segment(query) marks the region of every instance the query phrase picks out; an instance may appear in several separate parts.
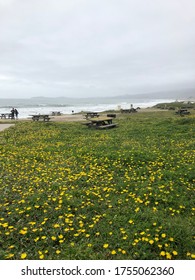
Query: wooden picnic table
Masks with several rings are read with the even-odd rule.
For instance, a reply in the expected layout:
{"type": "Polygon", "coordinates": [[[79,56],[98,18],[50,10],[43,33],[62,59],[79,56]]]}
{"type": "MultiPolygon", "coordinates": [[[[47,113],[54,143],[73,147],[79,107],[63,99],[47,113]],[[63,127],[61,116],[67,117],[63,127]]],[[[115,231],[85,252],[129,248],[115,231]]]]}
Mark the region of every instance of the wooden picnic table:
{"type": "Polygon", "coordinates": [[[88,112],[85,114],[85,118],[88,119],[90,118],[99,117],[99,114],[96,112],[88,112]]]}
{"type": "Polygon", "coordinates": [[[190,113],[187,109],[179,109],[178,112],[177,110],[175,114],[182,116],[187,115],[191,114],[190,113]]]}
{"type": "Polygon", "coordinates": [[[90,122],[84,123],[86,125],[90,128],[101,129],[113,128],[116,127],[117,124],[116,123],[112,123],[113,118],[107,117],[96,117],[95,119],[95,117],[90,119],[90,122]]]}
{"type": "Polygon", "coordinates": [[[121,113],[135,113],[138,111],[136,109],[132,108],[130,109],[121,109],[121,113]]]}
{"type": "Polygon", "coordinates": [[[40,121],[38,120],[49,121],[50,119],[49,114],[37,114],[35,115],[29,115],[31,116],[33,121],[40,121]]]}
{"type": "Polygon", "coordinates": [[[12,119],[12,114],[10,113],[1,113],[1,117],[0,115],[1,119],[5,118],[3,119],[9,118],[7,119],[12,119]]]}
{"type": "Polygon", "coordinates": [[[108,112],[107,117],[116,118],[116,114],[114,113],[109,113],[108,112]]]}

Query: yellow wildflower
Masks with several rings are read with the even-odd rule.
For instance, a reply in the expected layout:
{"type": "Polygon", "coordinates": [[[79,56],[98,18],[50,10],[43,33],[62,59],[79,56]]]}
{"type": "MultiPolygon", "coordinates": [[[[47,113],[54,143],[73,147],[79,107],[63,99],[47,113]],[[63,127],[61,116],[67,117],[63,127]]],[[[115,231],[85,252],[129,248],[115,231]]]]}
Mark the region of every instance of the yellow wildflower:
{"type": "Polygon", "coordinates": [[[112,250],[111,254],[114,255],[116,254],[116,251],[114,250],[112,250]]]}
{"type": "Polygon", "coordinates": [[[27,256],[27,254],[26,253],[22,253],[21,255],[21,259],[25,259],[27,256]]]}
{"type": "Polygon", "coordinates": [[[171,259],[171,254],[168,252],[166,252],[166,257],[167,259],[171,259]]]}

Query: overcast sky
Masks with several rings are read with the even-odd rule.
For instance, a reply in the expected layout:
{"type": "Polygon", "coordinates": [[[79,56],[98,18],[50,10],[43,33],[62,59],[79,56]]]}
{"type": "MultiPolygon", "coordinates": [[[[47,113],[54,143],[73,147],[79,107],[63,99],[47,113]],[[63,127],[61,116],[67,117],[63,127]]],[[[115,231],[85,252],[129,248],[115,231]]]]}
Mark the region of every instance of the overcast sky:
{"type": "Polygon", "coordinates": [[[43,96],[53,97],[58,96],[76,97],[91,96],[109,96],[127,94],[135,94],[173,89],[190,88],[195,88],[195,0],[190,0],[0,0],[0,98],[43,96]]]}

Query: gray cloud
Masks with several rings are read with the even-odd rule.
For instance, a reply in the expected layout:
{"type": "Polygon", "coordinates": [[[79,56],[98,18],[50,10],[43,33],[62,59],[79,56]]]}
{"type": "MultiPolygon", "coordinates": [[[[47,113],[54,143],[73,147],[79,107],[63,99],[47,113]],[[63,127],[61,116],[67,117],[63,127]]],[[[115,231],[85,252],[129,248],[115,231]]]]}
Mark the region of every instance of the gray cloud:
{"type": "Polygon", "coordinates": [[[51,96],[84,96],[121,94],[126,93],[132,94],[167,89],[191,87],[195,87],[195,56],[194,52],[195,42],[195,2],[191,0],[154,0],[74,0],[70,1],[56,0],[0,0],[0,97],[27,97],[40,95],[51,96]]]}

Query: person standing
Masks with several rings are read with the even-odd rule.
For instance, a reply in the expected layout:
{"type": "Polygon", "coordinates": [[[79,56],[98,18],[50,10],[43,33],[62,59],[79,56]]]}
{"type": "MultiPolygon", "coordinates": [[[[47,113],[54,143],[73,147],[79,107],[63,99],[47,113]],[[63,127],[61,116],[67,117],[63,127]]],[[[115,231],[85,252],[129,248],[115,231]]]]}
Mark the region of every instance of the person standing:
{"type": "Polygon", "coordinates": [[[15,111],[14,108],[12,108],[11,113],[11,119],[15,119],[14,118],[15,111]]]}
{"type": "Polygon", "coordinates": [[[18,119],[18,115],[19,113],[17,109],[15,107],[14,112],[16,119],[18,119]]]}

